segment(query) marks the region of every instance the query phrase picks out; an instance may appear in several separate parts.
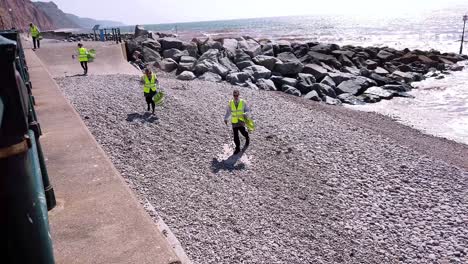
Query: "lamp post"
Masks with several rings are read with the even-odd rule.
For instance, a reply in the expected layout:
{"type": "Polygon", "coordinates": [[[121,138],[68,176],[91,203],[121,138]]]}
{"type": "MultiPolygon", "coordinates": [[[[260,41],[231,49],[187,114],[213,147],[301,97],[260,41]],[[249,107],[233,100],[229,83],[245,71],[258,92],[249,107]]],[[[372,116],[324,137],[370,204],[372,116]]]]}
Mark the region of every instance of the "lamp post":
{"type": "Polygon", "coordinates": [[[468,15],[464,15],[463,18],[463,22],[464,22],[462,34],[461,43],[460,50],[460,54],[462,54],[463,49],[464,35],[466,22],[468,19],[468,15]]]}

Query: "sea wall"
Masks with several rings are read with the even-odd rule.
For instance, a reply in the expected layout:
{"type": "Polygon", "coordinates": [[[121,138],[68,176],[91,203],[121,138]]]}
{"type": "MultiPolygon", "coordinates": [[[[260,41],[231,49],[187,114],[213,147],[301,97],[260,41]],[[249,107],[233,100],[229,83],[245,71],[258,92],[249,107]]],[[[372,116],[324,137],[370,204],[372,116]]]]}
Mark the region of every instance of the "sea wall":
{"type": "Polygon", "coordinates": [[[142,69],[147,67],[154,68],[167,72],[174,72],[180,80],[190,80],[197,79],[215,82],[225,81],[235,85],[265,90],[280,91],[307,99],[337,105],[342,103],[353,104],[372,103],[395,97],[412,97],[407,93],[413,89],[410,83],[428,78],[442,78],[451,71],[458,71],[464,68],[456,63],[468,59],[468,56],[451,53],[444,53],[434,50],[426,51],[405,49],[399,50],[387,47],[365,47],[348,45],[344,46],[314,42],[290,42],[286,40],[273,41],[266,39],[255,39],[250,37],[193,39],[189,42],[181,40],[172,35],[150,32],[137,25],[133,37],[126,40],[128,56],[135,67],[142,69]]]}

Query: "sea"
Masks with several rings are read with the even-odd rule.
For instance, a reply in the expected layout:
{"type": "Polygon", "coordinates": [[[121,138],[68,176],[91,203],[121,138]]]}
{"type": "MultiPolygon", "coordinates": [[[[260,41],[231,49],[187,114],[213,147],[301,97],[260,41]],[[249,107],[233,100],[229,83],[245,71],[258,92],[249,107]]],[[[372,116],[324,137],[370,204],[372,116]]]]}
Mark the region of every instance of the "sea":
{"type": "MultiPolygon", "coordinates": [[[[455,6],[448,8],[423,12],[415,14],[403,14],[379,16],[321,15],[261,18],[215,21],[163,24],[143,25],[146,29],[156,32],[163,32],[177,34],[179,38],[189,40],[195,37],[200,38],[210,37],[214,38],[248,36],[261,39],[300,41],[313,41],[343,45],[390,47],[398,49],[414,49],[427,50],[434,49],[444,52],[459,53],[463,28],[463,15],[468,14],[468,4],[463,6],[455,6]]],[[[415,99],[399,98],[361,106],[345,106],[356,110],[376,112],[390,116],[399,122],[412,127],[428,134],[453,140],[468,145],[468,62],[459,62],[466,67],[463,71],[450,73],[441,80],[430,78],[420,82],[411,84],[416,88],[411,93],[415,99]]],[[[133,32],[134,26],[120,28],[124,32],[133,32]]],[[[468,42],[464,42],[463,54],[468,54],[468,42]]]]}

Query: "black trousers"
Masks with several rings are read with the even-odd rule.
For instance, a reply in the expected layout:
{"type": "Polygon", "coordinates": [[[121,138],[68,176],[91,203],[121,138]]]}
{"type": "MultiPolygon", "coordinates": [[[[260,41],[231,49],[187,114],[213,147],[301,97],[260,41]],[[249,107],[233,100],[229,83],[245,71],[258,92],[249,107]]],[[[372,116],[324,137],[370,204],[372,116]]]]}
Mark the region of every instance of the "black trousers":
{"type": "Polygon", "coordinates": [[[233,127],[234,141],[236,148],[236,150],[238,150],[240,149],[240,145],[239,132],[243,135],[246,141],[246,143],[244,144],[248,145],[249,143],[249,136],[248,132],[245,127],[246,126],[241,126],[239,127],[233,127]]]}
{"type": "Polygon", "coordinates": [[[155,104],[153,100],[153,96],[157,93],[154,91],[150,91],[150,93],[144,93],[147,105],[147,111],[151,110],[150,109],[150,105],[154,114],[155,107],[155,104]]]}
{"type": "Polygon", "coordinates": [[[88,70],[87,61],[81,61],[80,63],[82,68],[83,68],[85,74],[87,74],[88,70]]]}
{"type": "Polygon", "coordinates": [[[39,48],[40,48],[40,40],[36,37],[32,37],[33,41],[33,43],[34,49],[39,48]]]}

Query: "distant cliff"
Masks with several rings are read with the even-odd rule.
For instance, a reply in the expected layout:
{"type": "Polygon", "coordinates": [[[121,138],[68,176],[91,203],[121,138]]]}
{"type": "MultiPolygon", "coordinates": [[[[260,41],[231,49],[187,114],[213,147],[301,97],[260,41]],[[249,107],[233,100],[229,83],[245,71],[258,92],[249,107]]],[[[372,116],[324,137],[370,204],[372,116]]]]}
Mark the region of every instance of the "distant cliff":
{"type": "Polygon", "coordinates": [[[84,28],[89,29],[93,27],[94,25],[99,24],[103,27],[119,26],[123,26],[124,24],[119,22],[113,21],[109,21],[97,20],[89,18],[82,18],[72,14],[65,13],[61,10],[58,7],[54,2],[33,2],[34,5],[49,16],[56,26],[58,28],[84,28]]]}
{"type": "Polygon", "coordinates": [[[56,28],[55,24],[49,17],[46,13],[36,7],[31,1],[27,0],[2,0],[0,3],[0,28],[4,28],[8,29],[13,27],[20,29],[27,29],[30,22],[32,22],[36,24],[42,30],[52,29],[56,28]]]}

